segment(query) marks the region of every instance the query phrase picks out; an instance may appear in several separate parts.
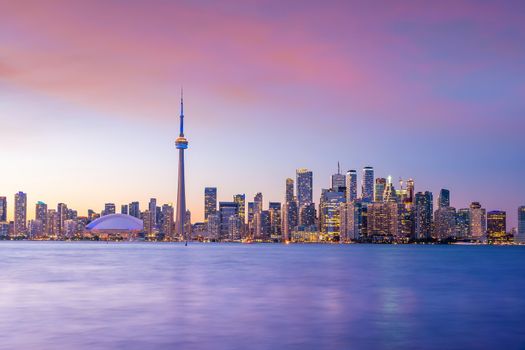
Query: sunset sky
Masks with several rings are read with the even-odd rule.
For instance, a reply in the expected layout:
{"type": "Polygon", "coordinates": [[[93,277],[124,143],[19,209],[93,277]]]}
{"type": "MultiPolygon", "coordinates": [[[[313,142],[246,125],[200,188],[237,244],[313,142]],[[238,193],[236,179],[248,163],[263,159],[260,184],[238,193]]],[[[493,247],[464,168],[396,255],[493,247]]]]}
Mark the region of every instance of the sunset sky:
{"type": "Polygon", "coordinates": [[[0,194],[8,197],[9,213],[12,218],[14,192],[21,190],[28,193],[29,218],[33,218],[35,201],[42,200],[52,207],[61,201],[85,215],[88,207],[100,211],[106,201],[119,205],[139,199],[143,210],[152,196],[161,203],[176,202],[177,156],[174,141],[177,136],[180,86],[184,85],[186,134],[190,143],[186,156],[188,206],[195,222],[202,219],[204,186],[218,186],[219,200],[230,200],[235,193],[245,193],[250,201],[256,192],[263,192],[264,201],[283,201],[285,177],[295,177],[295,168],[308,167],[314,172],[315,202],[340,160],[343,170],[358,169],[370,165],[375,167],[376,177],[414,178],[417,191],[432,190],[436,199],[440,188],[450,188],[453,207],[461,208],[476,200],[489,210],[507,210],[509,228],[516,226],[516,207],[525,204],[525,1],[144,1],[16,1],[0,0],[0,194]]]}

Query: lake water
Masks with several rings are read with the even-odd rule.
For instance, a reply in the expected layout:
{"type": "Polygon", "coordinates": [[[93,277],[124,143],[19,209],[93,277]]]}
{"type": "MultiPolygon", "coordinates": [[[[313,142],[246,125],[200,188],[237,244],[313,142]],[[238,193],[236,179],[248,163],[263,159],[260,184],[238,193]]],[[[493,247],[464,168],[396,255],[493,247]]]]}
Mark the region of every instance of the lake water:
{"type": "Polygon", "coordinates": [[[187,247],[181,244],[127,243],[0,242],[0,349],[416,349],[525,349],[525,247],[457,246],[318,245],[295,245],[191,244],[187,247]]]}

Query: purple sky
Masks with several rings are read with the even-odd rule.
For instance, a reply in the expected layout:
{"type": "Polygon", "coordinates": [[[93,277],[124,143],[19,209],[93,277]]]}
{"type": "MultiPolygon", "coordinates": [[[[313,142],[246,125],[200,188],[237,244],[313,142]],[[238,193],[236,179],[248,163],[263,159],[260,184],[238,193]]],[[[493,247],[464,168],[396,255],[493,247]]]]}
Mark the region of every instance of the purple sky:
{"type": "Polygon", "coordinates": [[[202,218],[203,187],[218,186],[220,200],[229,200],[235,193],[246,193],[249,199],[260,190],[267,200],[283,200],[285,177],[293,177],[298,166],[313,169],[316,201],[321,187],[329,187],[329,178],[339,160],[345,169],[374,165],[377,176],[413,177],[418,190],[438,192],[441,187],[450,188],[453,206],[461,208],[476,200],[488,209],[507,210],[509,217],[508,227],[516,226],[516,207],[525,204],[525,3],[521,1],[299,1],[157,1],[0,1],[0,152],[2,163],[0,195],[7,195],[11,203],[17,190],[28,191],[32,217],[33,203],[41,199],[53,207],[61,200],[84,213],[87,208],[101,209],[104,202],[124,203],[156,197],[162,202],[174,202],[176,195],[176,139],[179,89],[184,84],[186,100],[188,202],[196,221],[202,218]]]}

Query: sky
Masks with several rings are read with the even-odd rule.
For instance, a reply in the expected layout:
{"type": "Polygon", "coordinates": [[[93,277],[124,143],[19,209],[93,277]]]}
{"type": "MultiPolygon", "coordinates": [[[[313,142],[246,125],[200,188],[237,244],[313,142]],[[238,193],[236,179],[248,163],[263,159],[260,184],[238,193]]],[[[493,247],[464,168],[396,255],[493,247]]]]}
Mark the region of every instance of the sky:
{"type": "Polygon", "coordinates": [[[185,132],[190,144],[186,156],[187,201],[194,222],[202,219],[204,186],[217,186],[219,200],[229,201],[235,193],[246,193],[248,200],[261,191],[265,202],[283,200],[285,179],[295,176],[295,168],[306,167],[314,172],[315,201],[340,162],[343,170],[359,169],[373,165],[377,177],[414,178],[417,191],[433,190],[435,199],[441,187],[450,189],[452,205],[460,209],[477,200],[488,210],[507,210],[509,228],[516,226],[517,207],[525,202],[525,1],[276,1],[58,0],[0,1],[0,195],[8,196],[9,214],[12,218],[14,192],[28,192],[29,218],[34,216],[34,202],[42,200],[52,207],[63,201],[84,216],[89,208],[102,211],[105,201],[119,205],[139,199],[143,210],[152,196],[162,203],[176,202],[177,154],[174,143],[177,136],[180,87],[184,86],[185,132]]]}

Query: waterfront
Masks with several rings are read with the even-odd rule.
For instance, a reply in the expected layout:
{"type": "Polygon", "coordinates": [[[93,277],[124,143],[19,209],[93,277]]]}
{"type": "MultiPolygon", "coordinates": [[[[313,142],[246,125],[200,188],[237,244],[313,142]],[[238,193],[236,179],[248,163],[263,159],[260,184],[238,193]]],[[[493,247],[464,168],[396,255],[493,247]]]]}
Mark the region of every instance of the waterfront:
{"type": "Polygon", "coordinates": [[[331,245],[208,244],[142,243],[50,242],[22,242],[0,241],[0,327],[2,334],[0,349],[204,349],[408,349],[523,348],[525,344],[525,246],[331,245]]]}

